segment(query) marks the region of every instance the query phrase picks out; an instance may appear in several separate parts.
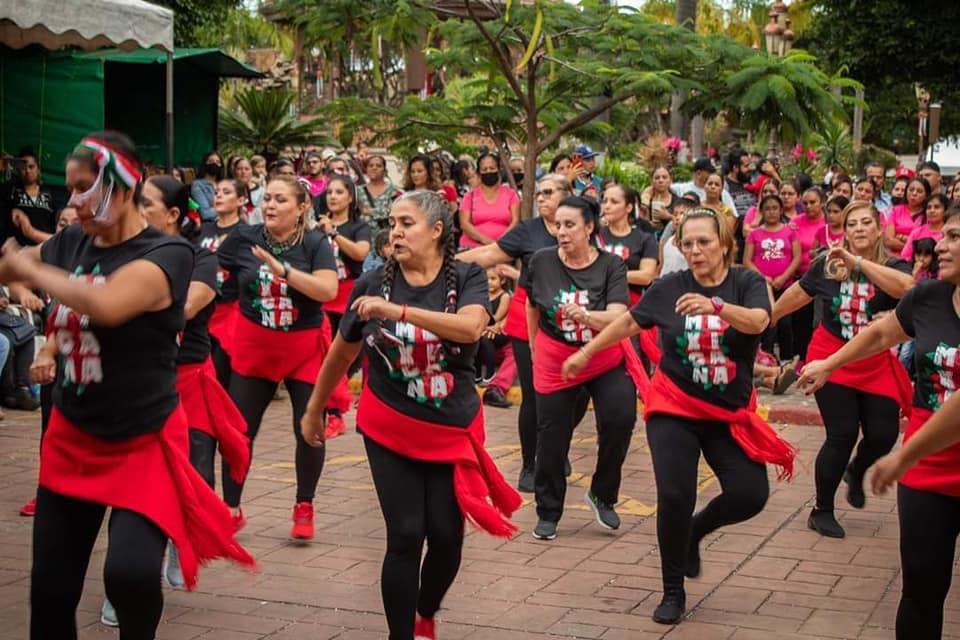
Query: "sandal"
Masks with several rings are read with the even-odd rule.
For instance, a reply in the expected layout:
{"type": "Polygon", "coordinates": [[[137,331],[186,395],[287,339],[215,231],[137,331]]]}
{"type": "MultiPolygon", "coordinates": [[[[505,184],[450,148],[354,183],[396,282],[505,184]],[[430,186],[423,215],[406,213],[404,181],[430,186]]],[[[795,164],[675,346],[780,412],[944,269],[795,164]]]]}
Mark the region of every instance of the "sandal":
{"type": "Polygon", "coordinates": [[[780,372],[776,377],[774,382],[773,393],[775,395],[782,395],[799,379],[799,375],[796,371],[795,368],[785,369],[786,365],[781,365],[780,372]]]}

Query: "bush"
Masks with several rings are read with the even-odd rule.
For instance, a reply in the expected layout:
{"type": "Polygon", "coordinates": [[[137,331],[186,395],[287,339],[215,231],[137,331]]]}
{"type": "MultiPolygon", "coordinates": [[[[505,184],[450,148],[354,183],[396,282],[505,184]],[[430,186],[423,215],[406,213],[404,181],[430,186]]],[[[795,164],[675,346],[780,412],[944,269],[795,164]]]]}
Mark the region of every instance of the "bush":
{"type": "Polygon", "coordinates": [[[600,166],[597,170],[597,174],[603,178],[628,187],[640,192],[648,186],[650,182],[650,175],[646,169],[634,162],[623,162],[606,156],[600,166]]]}

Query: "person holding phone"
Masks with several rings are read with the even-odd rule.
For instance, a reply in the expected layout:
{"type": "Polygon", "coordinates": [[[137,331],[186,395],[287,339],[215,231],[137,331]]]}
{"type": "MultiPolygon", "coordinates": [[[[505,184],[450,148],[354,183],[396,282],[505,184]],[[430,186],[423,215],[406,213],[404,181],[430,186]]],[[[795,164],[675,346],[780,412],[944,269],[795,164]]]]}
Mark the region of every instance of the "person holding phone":
{"type": "Polygon", "coordinates": [[[598,199],[602,187],[603,181],[601,177],[595,174],[597,153],[589,145],[581,144],[576,147],[572,159],[573,169],[577,177],[574,181],[573,187],[575,195],[583,195],[598,199]]]}

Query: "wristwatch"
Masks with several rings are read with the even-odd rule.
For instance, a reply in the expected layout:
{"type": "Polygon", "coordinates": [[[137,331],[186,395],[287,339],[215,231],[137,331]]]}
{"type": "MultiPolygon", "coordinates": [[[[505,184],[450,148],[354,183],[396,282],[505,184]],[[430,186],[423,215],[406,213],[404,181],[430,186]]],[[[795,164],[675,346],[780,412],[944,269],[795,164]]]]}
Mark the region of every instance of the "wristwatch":
{"type": "Polygon", "coordinates": [[[709,300],[713,306],[714,314],[719,315],[724,307],[725,303],[723,299],[718,296],[714,296],[709,300]]]}

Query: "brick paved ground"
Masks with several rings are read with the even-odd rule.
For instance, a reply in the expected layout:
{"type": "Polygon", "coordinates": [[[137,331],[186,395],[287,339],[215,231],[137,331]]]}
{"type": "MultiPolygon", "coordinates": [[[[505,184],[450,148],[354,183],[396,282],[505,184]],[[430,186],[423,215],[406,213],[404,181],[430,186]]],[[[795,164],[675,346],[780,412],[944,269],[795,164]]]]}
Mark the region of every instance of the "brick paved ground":
{"type": "MultiPolygon", "coordinates": [[[[467,538],[462,571],[441,612],[439,631],[443,640],[545,640],[549,638],[600,638],[606,640],[711,639],[891,638],[899,587],[896,516],[892,499],[870,499],[864,512],[840,511],[848,537],[841,541],[822,539],[805,528],[812,493],[811,466],[823,432],[815,427],[785,427],[784,434],[802,449],[798,476],[792,484],[775,483],[767,509],[748,523],[727,529],[705,541],[703,579],[688,582],[689,619],[676,628],[657,626],[649,617],[660,596],[653,478],[642,426],[637,431],[624,473],[621,531],[611,534],[597,528],[580,500],[596,451],[592,413],[576,434],[572,455],[574,473],[558,540],[537,542],[528,535],[536,517],[529,503],[516,516],[523,532],[507,543],[473,532],[467,538]]],[[[197,593],[168,592],[160,639],[364,640],[385,637],[378,582],[384,529],[358,435],[352,432],[331,442],[317,501],[318,536],[312,545],[295,545],[287,539],[294,488],[289,410],[285,402],[274,402],[257,443],[255,466],[245,497],[249,523],[240,538],[258,557],[261,572],[251,575],[219,563],[203,572],[197,593]]],[[[17,507],[31,494],[36,469],[37,418],[10,413],[0,427],[0,640],[26,638],[30,521],[16,516],[17,507]]],[[[509,478],[514,479],[519,467],[514,410],[488,411],[489,448],[509,478]]],[[[84,640],[116,637],[97,622],[102,590],[100,575],[104,548],[102,539],[93,559],[79,616],[84,640]]],[[[947,636],[960,638],[960,597],[950,596],[947,615],[947,636]]],[[[701,502],[717,492],[716,480],[702,467],[701,502]]]]}

